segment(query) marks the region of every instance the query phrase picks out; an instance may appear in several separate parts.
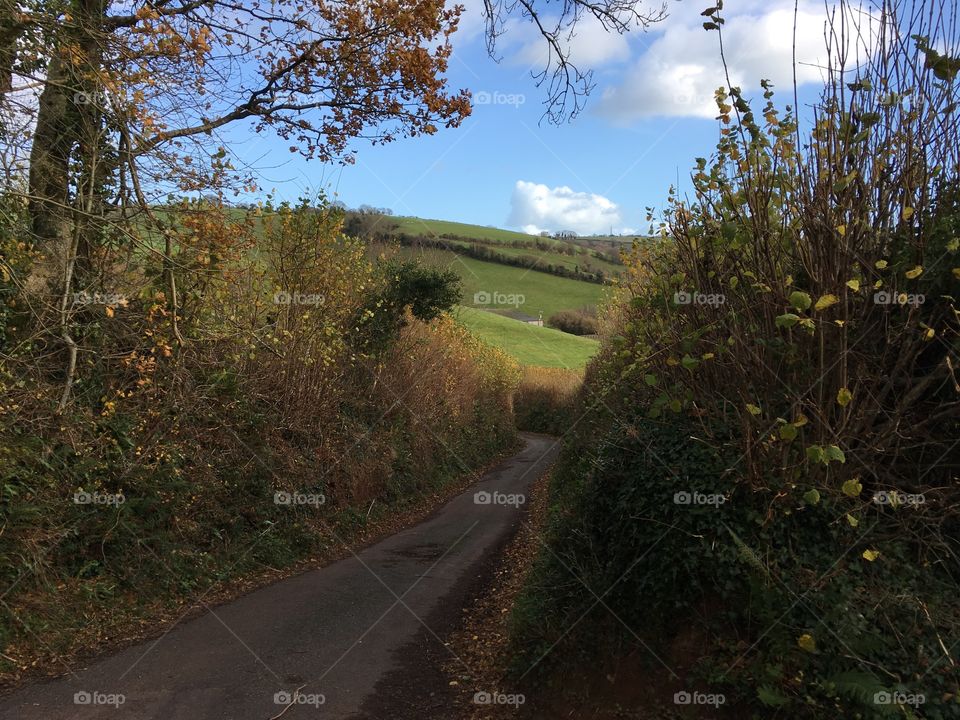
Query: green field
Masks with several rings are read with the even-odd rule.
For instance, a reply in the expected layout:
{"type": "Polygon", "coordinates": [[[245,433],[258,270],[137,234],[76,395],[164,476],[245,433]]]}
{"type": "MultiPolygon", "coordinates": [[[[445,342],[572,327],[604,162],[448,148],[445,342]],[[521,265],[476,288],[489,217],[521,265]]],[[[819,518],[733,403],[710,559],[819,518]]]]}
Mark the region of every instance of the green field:
{"type": "Polygon", "coordinates": [[[503,313],[517,311],[536,319],[541,311],[545,320],[557,311],[598,305],[604,294],[610,289],[606,286],[575,280],[526,269],[463,257],[448,250],[400,248],[399,253],[406,257],[419,257],[427,265],[455,270],[460,275],[463,285],[463,304],[503,313]],[[483,292],[515,297],[524,302],[516,304],[507,302],[489,303],[475,302],[475,295],[483,292]]]}
{"type": "Polygon", "coordinates": [[[507,352],[523,364],[545,367],[577,369],[584,367],[598,350],[599,342],[592,339],[574,336],[551,328],[535,326],[496,314],[462,306],[457,312],[457,319],[480,339],[507,352]]]}
{"type": "Polygon", "coordinates": [[[414,235],[438,236],[446,234],[471,239],[504,242],[517,241],[528,242],[539,239],[558,244],[560,241],[549,239],[514,231],[462,223],[405,216],[394,216],[386,219],[398,226],[398,231],[414,235]]]}

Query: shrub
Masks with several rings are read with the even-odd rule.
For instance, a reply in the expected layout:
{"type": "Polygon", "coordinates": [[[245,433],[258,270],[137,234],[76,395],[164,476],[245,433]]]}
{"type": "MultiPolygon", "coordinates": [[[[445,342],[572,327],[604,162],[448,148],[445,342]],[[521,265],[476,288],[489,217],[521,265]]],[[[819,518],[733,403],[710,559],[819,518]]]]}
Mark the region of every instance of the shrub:
{"type": "MultiPolygon", "coordinates": [[[[71,307],[69,329],[82,350],[69,400],[58,413],[64,387],[63,356],[44,353],[35,317],[0,361],[0,508],[0,574],[8,591],[0,624],[0,671],[6,675],[129,631],[129,625],[224,582],[288,564],[326,548],[331,524],[343,536],[362,528],[374,498],[376,510],[411,506],[442,483],[488,461],[515,441],[510,402],[519,374],[515,361],[475,341],[441,312],[456,294],[448,276],[413,266],[378,268],[366,259],[364,244],[341,236],[337,211],[303,205],[258,208],[239,214],[215,205],[187,201],[165,208],[165,217],[175,230],[179,328],[186,342],[177,342],[163,273],[151,253],[124,265],[125,248],[103,258],[106,266],[134,268],[95,291],[110,302],[71,307]],[[391,331],[374,353],[357,346],[355,324],[364,311],[391,331]],[[285,505],[275,503],[276,492],[298,492],[323,504],[285,505]],[[99,498],[104,502],[75,502],[75,496],[99,498]],[[29,627],[44,628],[40,645],[29,627]],[[379,300],[370,307],[371,287],[379,300]]],[[[19,282],[0,284],[0,294],[14,293],[18,308],[29,307],[19,261],[10,264],[3,235],[4,264],[19,282]]],[[[126,226],[126,234],[148,233],[146,228],[126,226]]]]}
{"type": "Polygon", "coordinates": [[[597,310],[593,307],[574,310],[562,310],[550,316],[547,321],[547,326],[576,335],[593,335],[598,333],[597,310]]]}
{"type": "MultiPolygon", "coordinates": [[[[901,711],[931,718],[960,717],[953,648],[960,638],[960,618],[953,598],[958,578],[960,392],[955,379],[960,349],[955,298],[960,217],[960,122],[953,108],[953,84],[960,62],[931,49],[957,47],[953,21],[897,17],[898,39],[880,37],[870,57],[852,69],[833,65],[804,145],[795,115],[778,111],[766,81],[763,108],[753,108],[737,87],[717,91],[721,136],[715,157],[697,159],[690,202],[671,195],[659,241],[633,248],[613,312],[611,337],[587,374],[583,398],[602,398],[567,446],[557,479],[553,549],[564,562],[545,556],[519,615],[518,647],[524,658],[562,637],[562,626],[595,603],[565,568],[575,568],[591,589],[609,589],[608,605],[633,628],[650,627],[649,642],[670,642],[678,608],[703,647],[695,673],[760,716],[775,712],[798,718],[881,717],[901,711]],[[725,501],[718,509],[672,503],[672,492],[722,493],[725,501]],[[923,709],[877,705],[874,696],[885,692],[924,695],[923,709]],[[546,618],[537,621],[530,610],[538,601],[547,604],[546,618]]],[[[630,642],[617,625],[606,633],[630,642]]]]}

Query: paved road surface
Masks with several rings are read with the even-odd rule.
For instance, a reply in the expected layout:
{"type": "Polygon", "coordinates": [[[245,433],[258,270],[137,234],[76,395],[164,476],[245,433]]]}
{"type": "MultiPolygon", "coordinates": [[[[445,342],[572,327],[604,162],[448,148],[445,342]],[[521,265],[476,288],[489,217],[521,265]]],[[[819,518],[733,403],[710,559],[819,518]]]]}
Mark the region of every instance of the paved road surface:
{"type": "MultiPolygon", "coordinates": [[[[282,716],[286,720],[358,717],[362,707],[389,707],[391,699],[375,687],[379,680],[405,672],[404,658],[416,637],[439,644],[450,622],[440,622],[437,631],[429,625],[445,612],[457,619],[468,588],[520,521],[522,509],[506,504],[477,504],[476,492],[501,493],[497,498],[525,493],[530,483],[544,472],[556,452],[551,438],[524,434],[525,448],[487,473],[476,486],[449,502],[425,521],[341,561],[265,587],[180,624],[160,638],[137,644],[56,680],[32,684],[0,700],[0,718],[14,720],[142,720],[270,720],[287,707],[286,697],[298,699],[282,716]]],[[[425,711],[421,717],[436,717],[435,712],[425,711]]]]}

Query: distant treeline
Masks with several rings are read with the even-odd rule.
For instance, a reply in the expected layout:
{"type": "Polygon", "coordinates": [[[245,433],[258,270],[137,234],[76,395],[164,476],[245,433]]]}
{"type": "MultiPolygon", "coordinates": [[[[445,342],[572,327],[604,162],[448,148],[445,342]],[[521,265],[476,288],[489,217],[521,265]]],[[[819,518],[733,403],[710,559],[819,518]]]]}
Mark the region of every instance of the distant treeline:
{"type": "Polygon", "coordinates": [[[450,250],[471,258],[512,266],[532,269],[561,277],[600,284],[607,284],[613,274],[591,266],[591,259],[622,265],[617,249],[595,250],[544,238],[498,241],[466,237],[447,233],[432,236],[414,235],[399,231],[399,225],[389,217],[372,212],[348,211],[343,229],[347,235],[380,242],[398,241],[402,246],[450,250]],[[536,252],[565,255],[571,257],[583,256],[584,264],[571,268],[561,264],[549,262],[548,258],[531,254],[515,256],[498,251],[498,247],[521,248],[536,252]]]}
{"type": "MultiPolygon", "coordinates": [[[[480,260],[518,267],[531,269],[567,278],[600,284],[608,283],[612,276],[601,269],[584,268],[578,265],[574,268],[548,262],[545,258],[532,255],[513,256],[498,252],[489,245],[483,244],[473,239],[447,235],[433,237],[413,236],[402,232],[392,236],[404,247],[422,247],[438,249],[453,250],[458,254],[480,260]]],[[[551,247],[543,251],[558,252],[551,247]]]]}

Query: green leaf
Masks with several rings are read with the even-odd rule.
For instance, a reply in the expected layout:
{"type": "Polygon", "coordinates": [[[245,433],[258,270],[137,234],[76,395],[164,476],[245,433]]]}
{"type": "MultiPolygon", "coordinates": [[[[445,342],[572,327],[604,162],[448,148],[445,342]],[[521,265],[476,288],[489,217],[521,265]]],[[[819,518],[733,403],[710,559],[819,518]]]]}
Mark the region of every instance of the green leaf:
{"type": "Polygon", "coordinates": [[[689,355],[684,355],[681,361],[682,366],[688,370],[692,370],[697,367],[700,363],[700,361],[693,357],[689,355]]]}
{"type": "Polygon", "coordinates": [[[853,396],[849,389],[845,387],[843,387],[838,390],[837,397],[837,403],[842,407],[846,407],[851,401],[853,396]]]}
{"type": "Polygon", "coordinates": [[[804,633],[797,639],[797,643],[800,648],[808,652],[812,653],[816,651],[816,642],[812,635],[804,633]]]}
{"type": "Polygon", "coordinates": [[[770,707],[779,707],[787,704],[791,701],[775,689],[767,685],[761,685],[757,691],[758,700],[764,705],[770,707]]]}
{"type": "Polygon", "coordinates": [[[775,326],[783,328],[789,328],[796,324],[800,319],[800,317],[792,313],[786,313],[776,317],[775,322],[775,326]]]}
{"type": "Polygon", "coordinates": [[[761,414],[761,408],[753,404],[747,403],[746,408],[751,415],[756,416],[761,414]]]}
{"type": "Polygon", "coordinates": [[[803,496],[804,501],[809,505],[814,506],[820,503],[820,495],[818,491],[814,488],[807,491],[803,496]]]}
{"type": "Polygon", "coordinates": [[[798,434],[797,426],[791,423],[783,424],[779,429],[779,435],[782,440],[790,441],[796,438],[798,434]]]}
{"type": "Polygon", "coordinates": [[[817,445],[813,445],[806,448],[806,458],[812,462],[826,462],[823,448],[817,445]]]}
{"type": "Polygon", "coordinates": [[[658,381],[657,377],[652,374],[644,374],[644,381],[647,386],[653,387],[657,385],[658,381]]]}
{"type": "Polygon", "coordinates": [[[812,300],[810,295],[801,291],[795,291],[790,294],[788,299],[791,305],[795,308],[802,311],[806,310],[812,305],[812,300]]]}
{"type": "Polygon", "coordinates": [[[835,445],[830,445],[825,448],[824,452],[827,459],[825,462],[833,461],[837,461],[841,463],[845,463],[845,455],[839,447],[835,445]]]}

